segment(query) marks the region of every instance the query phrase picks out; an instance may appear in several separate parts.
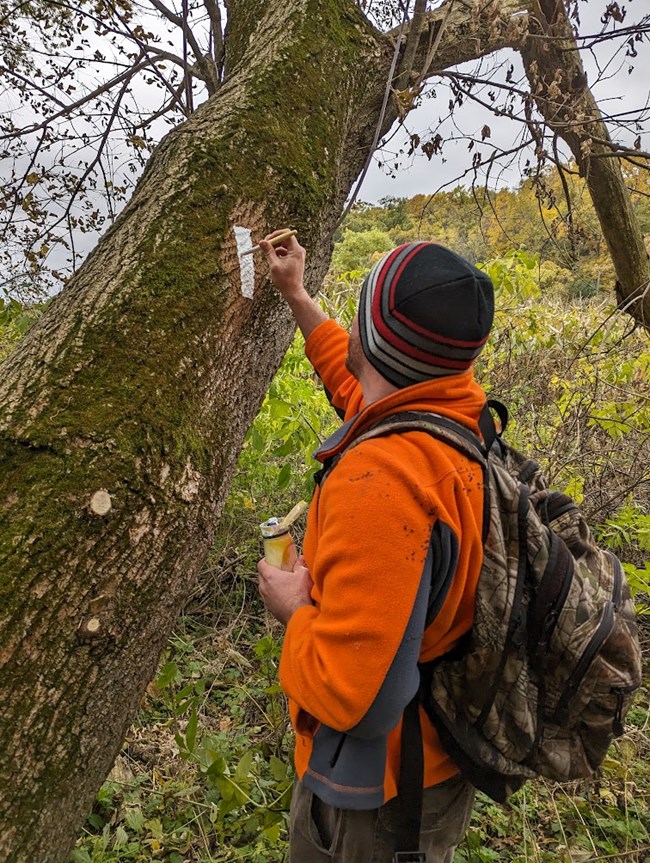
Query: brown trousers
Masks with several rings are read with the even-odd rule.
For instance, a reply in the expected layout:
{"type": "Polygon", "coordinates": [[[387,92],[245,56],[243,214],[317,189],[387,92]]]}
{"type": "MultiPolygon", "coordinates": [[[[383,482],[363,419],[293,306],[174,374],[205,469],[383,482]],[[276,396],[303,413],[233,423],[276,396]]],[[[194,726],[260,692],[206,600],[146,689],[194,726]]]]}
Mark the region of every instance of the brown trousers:
{"type": "MultiPolygon", "coordinates": [[[[397,801],[393,800],[378,809],[361,811],[337,808],[324,803],[296,779],[291,806],[290,863],[391,863],[394,852],[397,801]]],[[[469,783],[456,776],[440,784],[424,790],[420,850],[426,853],[427,863],[452,863],[455,847],[464,836],[470,821],[474,800],[474,789],[469,783]]]]}

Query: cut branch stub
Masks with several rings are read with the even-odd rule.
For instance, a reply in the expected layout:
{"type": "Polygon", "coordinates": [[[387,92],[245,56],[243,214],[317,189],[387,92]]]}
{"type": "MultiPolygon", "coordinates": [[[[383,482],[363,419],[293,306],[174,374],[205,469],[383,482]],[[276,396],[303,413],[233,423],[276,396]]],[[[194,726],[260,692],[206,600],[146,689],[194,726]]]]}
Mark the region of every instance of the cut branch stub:
{"type": "Polygon", "coordinates": [[[84,637],[91,638],[98,637],[101,633],[101,620],[97,617],[92,617],[83,621],[80,627],[80,635],[84,637]]]}
{"type": "Polygon", "coordinates": [[[90,512],[95,516],[100,517],[105,517],[112,510],[112,501],[108,492],[104,489],[98,489],[91,497],[89,503],[90,512]]]}

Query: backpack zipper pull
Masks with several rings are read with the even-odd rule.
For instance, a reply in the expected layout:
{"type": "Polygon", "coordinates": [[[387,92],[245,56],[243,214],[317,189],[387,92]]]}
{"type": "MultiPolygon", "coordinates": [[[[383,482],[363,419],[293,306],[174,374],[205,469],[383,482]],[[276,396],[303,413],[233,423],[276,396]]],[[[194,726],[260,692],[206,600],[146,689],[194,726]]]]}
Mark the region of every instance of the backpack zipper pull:
{"type": "Polygon", "coordinates": [[[619,689],[617,693],[617,699],[614,717],[613,720],[612,730],[615,737],[621,737],[624,733],[624,726],[622,720],[622,712],[625,693],[619,689]]]}

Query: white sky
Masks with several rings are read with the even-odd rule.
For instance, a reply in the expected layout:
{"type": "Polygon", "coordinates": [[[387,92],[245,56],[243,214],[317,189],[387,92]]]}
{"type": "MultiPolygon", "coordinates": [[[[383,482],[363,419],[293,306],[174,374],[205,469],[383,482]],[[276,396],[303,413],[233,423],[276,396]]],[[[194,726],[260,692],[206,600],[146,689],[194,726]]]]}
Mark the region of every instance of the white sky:
{"type": "MultiPolygon", "coordinates": [[[[445,140],[442,155],[434,155],[430,161],[421,153],[410,158],[405,155],[409,135],[398,127],[386,147],[375,155],[356,199],[375,203],[385,196],[410,197],[417,194],[432,194],[442,187],[450,188],[458,183],[485,182],[485,174],[466,173],[474,153],[478,151],[486,158],[494,148],[510,149],[525,128],[507,117],[496,117],[486,109],[472,102],[466,102],[451,119],[439,120],[447,114],[451,93],[446,82],[438,77],[431,83],[428,92],[436,91],[436,98],[424,98],[421,105],[407,117],[408,130],[419,134],[423,142],[431,137],[431,129],[438,130],[445,140]],[[490,127],[491,137],[469,153],[468,142],[471,137],[479,137],[484,124],[490,127]],[[395,161],[400,166],[394,171],[395,161]]],[[[639,56],[633,59],[625,57],[626,43],[617,40],[598,46],[598,57],[582,52],[592,90],[605,113],[617,113],[649,106],[650,100],[647,73],[642,66],[648,55],[647,40],[638,46],[639,56]]],[[[467,64],[459,71],[470,72],[478,71],[487,78],[491,68],[498,67],[497,75],[502,81],[510,64],[515,65],[514,82],[524,74],[516,52],[504,51],[476,63],[467,64]]],[[[600,19],[607,0],[591,0],[580,4],[581,34],[596,34],[603,28],[600,19]]],[[[489,186],[516,185],[520,180],[524,163],[529,154],[525,154],[500,173],[497,168],[490,173],[489,186]]],[[[626,26],[650,14],[650,0],[626,0],[628,15],[621,26],[626,26]]],[[[650,134],[639,129],[625,135],[610,127],[613,138],[629,145],[641,131],[643,150],[650,150],[650,134]]],[[[75,244],[81,259],[98,241],[95,233],[76,233],[75,244]]],[[[62,247],[56,246],[49,251],[48,264],[65,270],[70,255],[62,247]]],[[[135,91],[135,98],[144,105],[161,96],[153,94],[143,82],[135,91]]],[[[122,145],[118,140],[113,147],[117,166],[122,145]]],[[[127,182],[135,182],[137,175],[127,174],[127,182]]],[[[487,87],[480,96],[487,101],[487,87]]],[[[163,134],[168,130],[161,121],[160,127],[163,134]]],[[[650,107],[644,116],[650,120],[650,107]]],[[[170,38],[179,39],[175,32],[170,38]]],[[[180,51],[177,45],[171,50],[180,51]]]]}
{"type": "MultiPolygon", "coordinates": [[[[471,161],[467,140],[445,143],[442,156],[434,155],[430,161],[422,154],[410,159],[402,156],[396,178],[392,178],[377,164],[380,159],[391,165],[396,160],[379,155],[374,158],[356,199],[376,203],[384,196],[409,197],[418,194],[431,194],[445,184],[453,181],[466,170],[471,161]]],[[[583,51],[583,59],[592,91],[604,113],[615,113],[635,109],[650,103],[650,89],[648,83],[648,42],[638,45],[639,57],[626,58],[624,43],[617,41],[600,44],[596,57],[583,51]],[[615,45],[620,49],[612,61],[615,45]]],[[[490,127],[492,135],[485,145],[476,147],[487,157],[490,152],[488,142],[508,150],[513,144],[520,127],[507,117],[496,117],[478,104],[468,102],[455,114],[457,128],[452,121],[445,122],[439,131],[445,139],[461,132],[479,137],[485,123],[490,127]]],[[[427,140],[426,130],[437,123],[441,114],[445,114],[451,94],[447,84],[434,83],[438,98],[424,100],[421,106],[407,117],[408,130],[419,133],[423,141],[427,140]]],[[[600,19],[606,4],[601,0],[591,0],[590,4],[581,4],[581,34],[596,34],[602,27],[600,19]]],[[[627,0],[628,14],[623,27],[650,13],[650,0],[627,0]]],[[[515,64],[514,80],[523,75],[523,67],[516,52],[508,50],[495,54],[489,64],[515,64]]],[[[521,159],[501,176],[501,185],[515,185],[521,177],[521,159]]],[[[386,151],[396,152],[408,142],[408,136],[398,130],[386,151]]],[[[626,136],[609,127],[613,139],[630,146],[640,130],[626,136]]],[[[460,66],[459,71],[472,72],[479,66],[486,70],[488,61],[460,66]]],[[[649,150],[650,134],[646,131],[642,136],[642,149],[649,150]]],[[[468,175],[462,182],[470,183],[473,175],[468,175]]],[[[493,171],[492,180],[498,175],[493,171]]]]}

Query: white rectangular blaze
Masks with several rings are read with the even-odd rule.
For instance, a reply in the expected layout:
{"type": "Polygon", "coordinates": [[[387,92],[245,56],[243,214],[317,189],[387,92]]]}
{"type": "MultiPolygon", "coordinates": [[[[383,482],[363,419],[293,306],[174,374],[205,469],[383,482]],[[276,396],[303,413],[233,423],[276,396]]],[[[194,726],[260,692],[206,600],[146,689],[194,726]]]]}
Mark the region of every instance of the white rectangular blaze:
{"type": "Polygon", "coordinates": [[[251,231],[247,228],[239,226],[234,226],[233,230],[235,235],[240,270],[241,292],[245,298],[252,299],[254,294],[254,282],[255,278],[254,261],[254,255],[249,255],[242,257],[241,253],[251,248],[253,244],[251,235],[251,231]]]}

